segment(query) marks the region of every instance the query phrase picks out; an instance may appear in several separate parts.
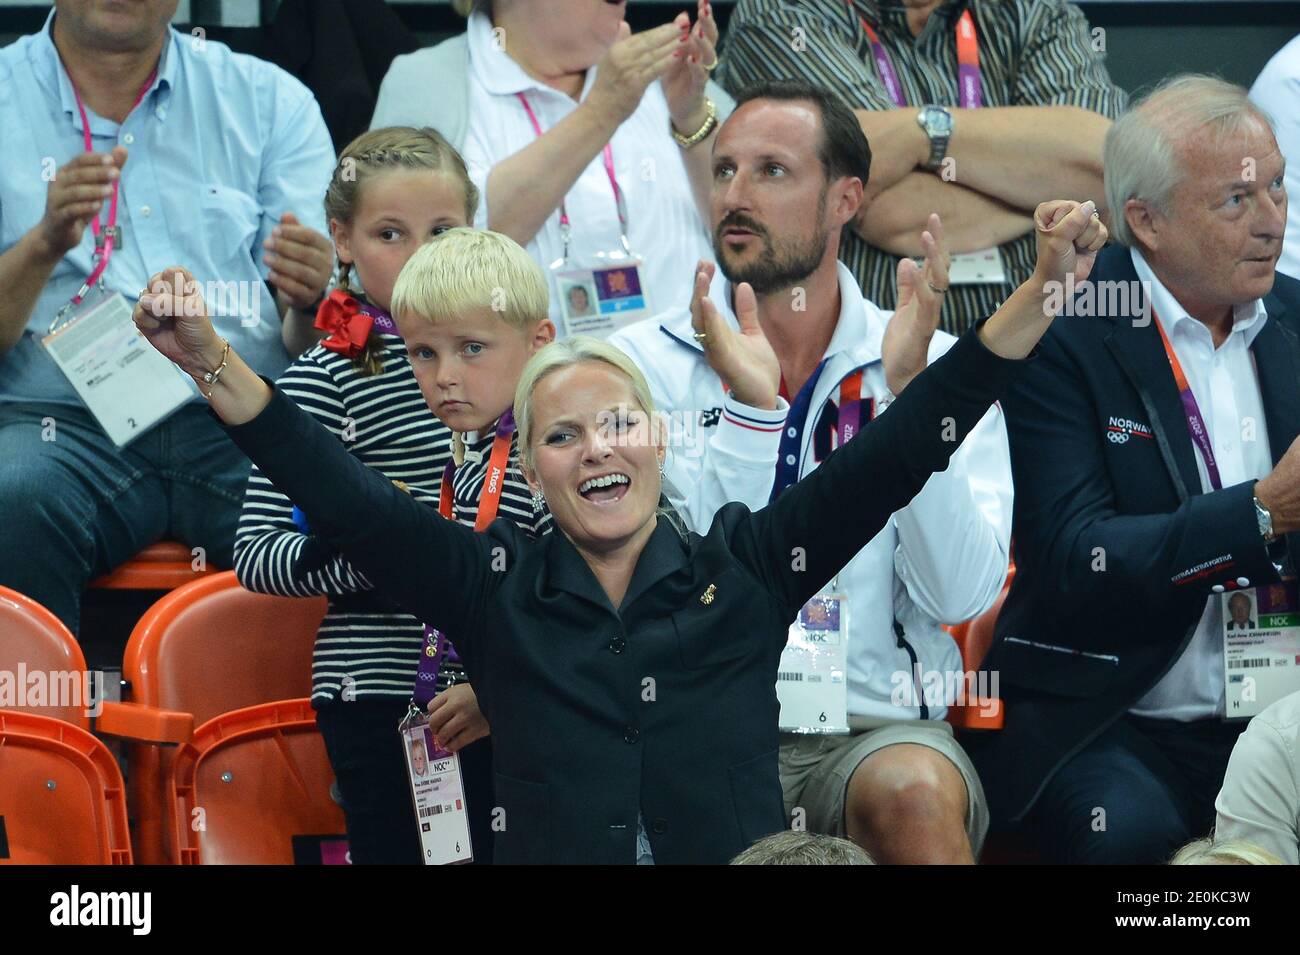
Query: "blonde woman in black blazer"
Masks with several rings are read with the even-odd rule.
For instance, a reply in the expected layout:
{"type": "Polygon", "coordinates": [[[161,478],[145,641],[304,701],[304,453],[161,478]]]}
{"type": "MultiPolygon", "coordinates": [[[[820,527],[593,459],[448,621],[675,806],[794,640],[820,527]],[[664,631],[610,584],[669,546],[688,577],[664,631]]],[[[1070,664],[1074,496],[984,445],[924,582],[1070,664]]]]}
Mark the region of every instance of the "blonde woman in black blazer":
{"type": "MultiPolygon", "coordinates": [[[[1043,309],[1053,282],[1085,276],[1106,234],[1091,205],[1061,201],[1040,205],[1038,274],[906,387],[906,393],[820,468],[759,512],[727,504],[704,536],[682,533],[659,513],[661,448],[644,381],[634,367],[590,343],[548,346],[524,370],[515,405],[526,474],[551,508],[558,531],[534,542],[502,519],[480,534],[442,518],[348,454],[337,440],[252,371],[216,337],[198,297],[144,296],[134,319],[159,350],[195,378],[237,444],[305,511],[312,527],[415,616],[454,635],[493,729],[497,803],[503,814],[495,852],[498,862],[688,862],[721,863],[785,823],[777,771],[776,669],[789,624],[799,610],[945,463],[1033,349],[1052,319],[1043,309]],[[609,486],[592,492],[590,479],[618,475],[609,486]]],[[[736,292],[742,332],[731,331],[712,308],[702,308],[699,333],[720,375],[748,394],[775,402],[777,377],[747,289],[736,292]]],[[[935,309],[899,311],[925,337],[938,323],[935,309]]],[[[409,346],[418,346],[418,327],[402,327],[409,346]]]]}

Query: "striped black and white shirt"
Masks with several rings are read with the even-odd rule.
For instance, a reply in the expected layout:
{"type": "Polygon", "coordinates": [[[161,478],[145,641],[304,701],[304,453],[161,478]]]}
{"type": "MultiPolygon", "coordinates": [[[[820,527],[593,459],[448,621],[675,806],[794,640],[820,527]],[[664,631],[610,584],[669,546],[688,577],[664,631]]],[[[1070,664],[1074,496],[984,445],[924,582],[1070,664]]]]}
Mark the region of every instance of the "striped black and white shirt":
{"type": "MultiPolygon", "coordinates": [[[[340,698],[410,698],[423,640],[423,625],[375,591],[370,582],[316,536],[302,533],[293,516],[293,503],[276,489],[254,465],[250,475],[235,542],[234,567],[243,586],[257,592],[298,597],[326,595],[331,603],[318,633],[313,655],[312,700],[315,706],[340,698]]],[[[336,435],[361,462],[408,486],[414,496],[436,509],[440,477],[451,456],[450,430],[430,412],[414,378],[402,339],[376,331],[384,343],[381,374],[366,377],[351,360],[316,344],[293,363],[277,381],[284,393],[336,435]]],[[[440,690],[460,677],[458,665],[446,665],[437,682],[440,690]]]]}
{"type": "MultiPolygon", "coordinates": [[[[879,75],[862,20],[872,25],[887,52],[909,104],[957,106],[959,99],[955,25],[963,10],[970,8],[977,28],[983,105],[991,107],[1073,105],[1116,119],[1126,104],[1126,94],[1112,83],[1104,64],[1104,44],[1095,40],[1080,9],[1065,0],[951,0],[934,12],[918,37],[912,37],[903,5],[872,0],[740,0],[729,21],[715,78],[731,93],[740,94],[748,86],[762,80],[799,78],[836,93],[853,109],[884,110],[897,109],[879,75]]],[[[958,336],[973,322],[997,309],[1014,287],[1027,280],[1034,270],[1037,249],[1032,231],[999,247],[1007,284],[957,285],[948,294],[943,314],[944,329],[958,336]]],[[[846,228],[839,256],[855,275],[866,298],[884,308],[895,308],[897,257],[866,242],[852,230],[846,228]]]]}
{"type": "MultiPolygon", "coordinates": [[[[460,522],[472,526],[477,518],[481,494],[486,480],[496,427],[496,422],[481,432],[469,432],[464,435],[465,445],[465,461],[457,468],[452,483],[455,518],[460,522]]],[[[530,490],[520,468],[517,431],[511,442],[511,448],[496,518],[506,518],[527,531],[535,538],[550,531],[552,518],[544,502],[534,505],[530,490]]]]}

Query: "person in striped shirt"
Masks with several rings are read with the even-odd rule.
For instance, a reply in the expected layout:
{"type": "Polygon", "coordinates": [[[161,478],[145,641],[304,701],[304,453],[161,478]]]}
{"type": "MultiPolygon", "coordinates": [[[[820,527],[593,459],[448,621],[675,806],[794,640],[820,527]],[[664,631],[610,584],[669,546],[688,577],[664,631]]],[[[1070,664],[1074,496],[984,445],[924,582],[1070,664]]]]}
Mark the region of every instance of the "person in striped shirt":
{"type": "MultiPolygon", "coordinates": [[[[459,155],[435,130],[394,127],[366,132],[342,150],[326,195],[325,206],[339,264],[338,287],[321,306],[316,325],[330,335],[305,353],[279,378],[280,389],[337,436],[360,461],[408,487],[417,498],[437,507],[439,481],[452,454],[449,428],[430,413],[413,375],[404,344],[388,312],[393,286],[404,263],[427,238],[471,221],[478,197],[459,155]],[[352,288],[354,270],[364,292],[352,288]]],[[[296,597],[327,595],[330,605],[319,631],[313,655],[312,700],[341,793],[353,863],[420,862],[419,841],[397,725],[406,712],[424,638],[423,623],[401,611],[310,530],[291,502],[254,467],[248,482],[234,549],[235,568],[242,585],[253,591],[296,597]]],[[[488,742],[467,746],[489,732],[459,663],[448,662],[437,677],[447,716],[457,716],[458,733],[444,741],[461,750],[478,858],[490,855],[490,751],[488,742]]]]}
{"type": "Polygon", "coordinates": [[[1032,213],[1038,203],[1060,194],[1094,199],[1104,217],[1101,146],[1111,122],[1126,106],[1126,95],[1111,80],[1104,64],[1105,34],[1090,28],[1079,8],[1063,0],[740,0],[727,26],[716,80],[736,96],[760,80],[801,79],[837,93],[854,111],[871,144],[872,164],[860,215],[845,232],[840,254],[869,300],[888,310],[896,306],[894,280],[901,256],[921,257],[919,238],[930,212],[940,212],[954,260],[943,320],[944,330],[957,335],[993,310],[1034,271],[1035,251],[1032,213]]]}
{"type": "MultiPolygon", "coordinates": [[[[413,254],[400,273],[392,293],[392,313],[403,331],[412,371],[429,409],[451,430],[453,463],[442,475],[439,500],[443,515],[482,529],[498,517],[506,517],[536,537],[550,530],[550,513],[534,498],[519,468],[511,407],[519,374],[532,353],[555,340],[557,326],[548,318],[549,294],[545,276],[527,252],[511,238],[496,232],[457,227],[438,237],[413,254]]],[[[438,739],[445,743],[449,730],[438,716],[436,699],[431,724],[438,739]]]]}

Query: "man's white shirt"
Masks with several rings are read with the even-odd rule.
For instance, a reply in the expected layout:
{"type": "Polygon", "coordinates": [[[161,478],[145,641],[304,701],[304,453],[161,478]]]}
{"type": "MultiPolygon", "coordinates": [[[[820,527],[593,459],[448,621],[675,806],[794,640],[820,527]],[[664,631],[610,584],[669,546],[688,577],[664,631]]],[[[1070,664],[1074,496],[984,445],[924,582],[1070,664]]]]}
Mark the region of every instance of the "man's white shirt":
{"type": "MultiPolygon", "coordinates": [[[[1234,308],[1233,330],[1216,350],[1209,327],[1188,314],[1153,272],[1139,251],[1133,248],[1130,254],[1139,278],[1148,285],[1153,310],[1158,315],[1196,399],[1213,446],[1223,488],[1266,476],[1272,469],[1271,449],[1251,344],[1268,319],[1262,299],[1234,308]]],[[[1135,715],[1185,721],[1223,716],[1225,708],[1223,608],[1219,595],[1209,596],[1190,643],[1164,676],[1130,709],[1135,715]]],[[[1202,453],[1198,447],[1195,452],[1203,493],[1213,490],[1202,453]]]]}
{"type": "Polygon", "coordinates": [[[1276,270],[1300,280],[1300,36],[1297,36],[1275,54],[1261,72],[1250,90],[1250,99],[1268,114],[1273,121],[1278,146],[1287,163],[1285,183],[1290,200],[1283,251],[1276,270]]]}

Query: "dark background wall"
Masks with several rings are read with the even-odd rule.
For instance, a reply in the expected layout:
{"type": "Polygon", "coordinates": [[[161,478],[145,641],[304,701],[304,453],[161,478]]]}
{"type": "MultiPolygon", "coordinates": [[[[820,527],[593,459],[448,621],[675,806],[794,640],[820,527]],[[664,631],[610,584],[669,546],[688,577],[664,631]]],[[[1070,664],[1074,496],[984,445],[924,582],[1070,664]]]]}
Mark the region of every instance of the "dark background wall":
{"type": "MultiPolygon", "coordinates": [[[[1268,59],[1300,30],[1300,0],[1282,2],[1239,0],[1224,2],[1132,2],[1128,0],[1079,3],[1093,25],[1104,29],[1111,74],[1120,85],[1131,91],[1176,71],[1197,70],[1214,72],[1248,87],[1268,59]]],[[[274,0],[191,0],[192,19],[198,25],[242,23],[257,22],[259,14],[269,16],[276,6],[274,0]]],[[[393,3],[402,18],[424,39],[430,42],[461,29],[462,22],[445,2],[393,3]]],[[[40,27],[50,5],[0,0],[0,45],[40,27]]],[[[628,17],[635,29],[666,21],[680,10],[694,7],[688,0],[631,0],[628,17]]],[[[732,3],[719,0],[714,4],[724,28],[732,3]]],[[[239,28],[234,29],[231,44],[239,47],[239,28]]]]}

